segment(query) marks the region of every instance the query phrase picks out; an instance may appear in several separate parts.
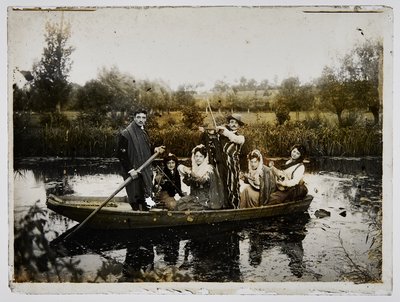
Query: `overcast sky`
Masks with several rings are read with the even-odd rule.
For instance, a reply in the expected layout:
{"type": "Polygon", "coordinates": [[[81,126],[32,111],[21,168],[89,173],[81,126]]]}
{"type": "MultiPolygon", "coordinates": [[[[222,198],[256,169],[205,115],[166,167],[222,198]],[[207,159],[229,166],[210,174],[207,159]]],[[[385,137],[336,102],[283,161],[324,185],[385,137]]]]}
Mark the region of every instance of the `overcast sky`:
{"type": "Polygon", "coordinates": [[[70,43],[76,49],[72,55],[73,62],[70,80],[82,85],[87,81],[96,78],[100,68],[116,66],[121,72],[128,73],[139,79],[161,79],[175,89],[179,84],[189,83],[193,84],[204,83],[204,89],[211,88],[217,79],[231,83],[243,76],[260,81],[267,78],[272,84],[290,76],[298,76],[303,83],[319,76],[324,65],[335,65],[335,59],[350,51],[355,45],[369,39],[380,38],[391,26],[387,13],[306,13],[317,8],[279,8],[275,7],[263,8],[226,7],[202,8],[176,8],[103,8],[92,11],[54,11],[50,12],[28,11],[9,11],[9,58],[11,65],[24,70],[31,70],[34,60],[40,60],[44,45],[45,23],[48,21],[70,23],[72,31],[70,43]]]}

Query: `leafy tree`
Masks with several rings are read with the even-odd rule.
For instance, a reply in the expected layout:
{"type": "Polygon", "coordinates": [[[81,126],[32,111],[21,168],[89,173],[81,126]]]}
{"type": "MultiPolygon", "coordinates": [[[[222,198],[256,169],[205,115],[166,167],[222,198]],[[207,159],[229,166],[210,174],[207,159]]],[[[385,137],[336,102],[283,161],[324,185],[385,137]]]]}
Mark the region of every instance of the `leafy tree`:
{"type": "Polygon", "coordinates": [[[87,82],[86,82],[84,86],[79,89],[77,93],[78,107],[86,111],[95,110],[100,113],[105,114],[109,110],[110,98],[112,98],[111,92],[106,88],[108,87],[98,80],[92,80],[87,82]]]}
{"type": "Polygon", "coordinates": [[[110,69],[103,68],[100,72],[98,76],[98,80],[104,87],[106,94],[107,92],[108,104],[109,110],[118,111],[130,111],[134,107],[140,107],[144,106],[144,102],[142,102],[141,98],[143,85],[137,82],[133,76],[126,74],[121,73],[117,67],[113,67],[110,69]]]}
{"type": "Polygon", "coordinates": [[[24,111],[28,109],[29,107],[29,91],[23,88],[19,88],[17,84],[13,84],[13,110],[16,111],[24,111]]]}
{"type": "MultiPolygon", "coordinates": [[[[154,110],[169,110],[179,108],[179,103],[175,103],[168,86],[162,82],[145,80],[136,80],[132,75],[121,73],[115,66],[110,69],[103,68],[99,73],[97,79],[89,81],[82,87],[78,91],[76,98],[77,107],[86,111],[97,111],[101,113],[122,111],[129,114],[138,107],[143,107],[154,110]]],[[[177,98],[177,101],[188,102],[194,100],[191,90],[183,91],[183,96],[177,98]],[[188,96],[191,100],[184,100],[184,96],[188,96]]]]}
{"type": "Polygon", "coordinates": [[[243,91],[247,90],[247,79],[245,77],[241,77],[239,80],[239,84],[237,86],[236,84],[236,89],[239,91],[243,91]]]}
{"type": "Polygon", "coordinates": [[[205,117],[205,114],[197,110],[199,109],[195,106],[186,106],[182,108],[182,114],[183,116],[182,121],[185,126],[189,129],[194,129],[199,126],[203,124],[203,121],[205,117]]]}
{"type": "Polygon", "coordinates": [[[232,92],[227,93],[225,97],[226,101],[226,106],[232,111],[239,109],[238,106],[238,96],[236,92],[234,91],[230,91],[232,92]]]}
{"type": "Polygon", "coordinates": [[[315,93],[312,85],[308,84],[299,87],[298,93],[297,96],[297,107],[299,111],[309,111],[313,109],[314,105],[315,93]]]}
{"type": "Polygon", "coordinates": [[[341,127],[343,124],[342,113],[343,115],[344,110],[354,108],[354,103],[351,96],[349,92],[350,84],[339,77],[332,68],[325,67],[321,76],[318,83],[319,89],[319,94],[321,101],[321,106],[333,112],[337,115],[338,119],[339,126],[341,127]]]}
{"type": "Polygon", "coordinates": [[[304,110],[309,110],[311,106],[313,99],[311,95],[310,86],[301,86],[298,77],[291,77],[282,81],[281,88],[280,86],[279,92],[276,98],[278,103],[278,107],[285,108],[284,113],[286,108],[290,111],[296,111],[298,116],[299,111],[304,110]]]}
{"type": "Polygon", "coordinates": [[[238,84],[233,86],[232,88],[237,91],[245,91],[252,90],[256,91],[257,90],[259,86],[256,80],[254,79],[249,79],[249,80],[242,76],[239,80],[239,82],[238,84]]]}
{"type": "Polygon", "coordinates": [[[219,93],[223,93],[229,90],[230,88],[229,84],[228,84],[221,80],[217,80],[219,81],[216,81],[213,88],[212,89],[213,92],[219,93]]]}
{"type": "Polygon", "coordinates": [[[50,111],[61,110],[62,106],[67,102],[71,88],[70,84],[68,81],[68,75],[71,69],[72,61],[70,57],[75,48],[68,46],[68,41],[71,35],[70,25],[47,23],[46,26],[45,40],[46,44],[40,62],[34,64],[33,67],[32,96],[32,105],[34,109],[41,111],[50,111]]]}
{"type": "Polygon", "coordinates": [[[297,99],[300,87],[300,82],[298,78],[296,77],[292,77],[282,81],[281,87],[278,94],[277,99],[278,97],[278,102],[287,107],[292,111],[297,111],[300,109],[300,105],[297,99]]]}
{"type": "Polygon", "coordinates": [[[256,80],[254,79],[250,79],[249,81],[248,79],[247,86],[247,90],[254,90],[256,91],[258,89],[258,85],[256,80]]]}
{"type": "Polygon", "coordinates": [[[342,68],[349,82],[351,82],[351,92],[355,102],[357,102],[357,106],[361,108],[366,108],[373,114],[375,123],[379,123],[379,113],[381,109],[381,93],[382,85],[381,81],[382,71],[382,63],[383,47],[381,42],[377,41],[366,41],[365,43],[357,47],[343,58],[342,64],[342,68]]]}
{"type": "Polygon", "coordinates": [[[187,106],[193,106],[195,102],[194,95],[196,93],[191,85],[180,85],[177,90],[173,93],[173,98],[175,103],[179,104],[184,107],[187,106]]]}
{"type": "Polygon", "coordinates": [[[270,87],[269,82],[266,78],[265,80],[262,80],[258,85],[258,89],[267,91],[270,87]]]}

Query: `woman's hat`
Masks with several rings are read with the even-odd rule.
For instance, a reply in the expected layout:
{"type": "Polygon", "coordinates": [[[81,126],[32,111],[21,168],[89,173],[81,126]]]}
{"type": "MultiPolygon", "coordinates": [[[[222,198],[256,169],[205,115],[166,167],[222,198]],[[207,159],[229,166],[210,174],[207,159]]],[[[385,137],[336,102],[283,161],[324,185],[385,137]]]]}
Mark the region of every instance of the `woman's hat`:
{"type": "Polygon", "coordinates": [[[242,121],[242,118],[240,114],[234,113],[230,115],[227,118],[228,123],[231,119],[237,120],[236,121],[240,124],[238,125],[242,126],[246,124],[242,121]]]}

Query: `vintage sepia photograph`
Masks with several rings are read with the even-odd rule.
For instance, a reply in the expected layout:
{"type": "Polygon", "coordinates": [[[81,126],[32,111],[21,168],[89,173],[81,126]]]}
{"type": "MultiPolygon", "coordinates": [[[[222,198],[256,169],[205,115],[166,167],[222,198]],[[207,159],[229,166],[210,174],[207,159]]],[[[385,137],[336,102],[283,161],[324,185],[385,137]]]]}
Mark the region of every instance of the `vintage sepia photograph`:
{"type": "Polygon", "coordinates": [[[29,294],[129,293],[134,294],[186,294],[201,295],[234,294],[316,295],[326,293],[342,295],[391,295],[393,290],[392,113],[393,109],[393,8],[386,5],[317,5],[133,6],[75,6],[67,7],[7,6],[8,126],[8,279],[10,292],[29,294]]]}

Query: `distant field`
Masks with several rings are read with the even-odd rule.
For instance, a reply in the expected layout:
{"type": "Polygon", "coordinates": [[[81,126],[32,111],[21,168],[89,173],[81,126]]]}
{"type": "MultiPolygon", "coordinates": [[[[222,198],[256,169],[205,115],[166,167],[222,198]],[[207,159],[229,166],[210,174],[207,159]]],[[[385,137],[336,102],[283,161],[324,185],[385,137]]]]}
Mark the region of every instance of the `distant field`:
{"type": "MultiPolygon", "coordinates": [[[[257,113],[249,112],[239,112],[242,116],[243,121],[247,124],[262,123],[260,122],[276,123],[276,117],[274,112],[261,112],[257,113]]],[[[160,126],[164,126],[169,119],[174,119],[178,121],[182,120],[182,114],[179,112],[172,112],[169,114],[165,113],[159,118],[157,120],[160,126]]],[[[290,121],[301,121],[309,119],[314,117],[314,112],[290,112],[290,121]]],[[[320,113],[321,117],[332,125],[337,123],[337,116],[334,114],[329,112],[320,113]]],[[[218,121],[223,120],[229,113],[225,113],[213,112],[214,118],[218,121]]],[[[207,114],[204,120],[204,124],[212,125],[213,121],[210,113],[207,114]]],[[[373,115],[370,113],[364,113],[364,118],[371,122],[373,121],[373,115]]]]}
{"type": "MultiPolygon", "coordinates": [[[[247,124],[251,125],[250,124],[263,122],[276,123],[276,117],[274,112],[261,112],[257,113],[251,112],[239,112],[242,116],[243,121],[247,124]]],[[[159,117],[156,118],[158,123],[161,127],[167,124],[170,120],[174,120],[179,123],[182,119],[182,113],[178,111],[174,111],[169,113],[164,113],[159,117]]],[[[298,114],[295,112],[290,112],[290,121],[294,121],[298,120],[301,121],[309,119],[314,117],[314,112],[299,112],[298,114]]],[[[335,114],[328,112],[324,112],[319,115],[333,125],[337,123],[337,117],[335,114]]],[[[213,113],[216,120],[219,121],[223,120],[230,113],[214,111],[213,113]]],[[[64,114],[71,120],[75,119],[79,113],[78,111],[63,111],[62,113],[64,114]]],[[[210,113],[205,113],[206,115],[204,122],[205,124],[212,125],[212,119],[210,113]]],[[[364,118],[372,123],[373,120],[373,115],[370,113],[364,113],[364,118]]],[[[33,113],[32,117],[34,122],[37,123],[39,122],[40,114],[33,113]]]]}

